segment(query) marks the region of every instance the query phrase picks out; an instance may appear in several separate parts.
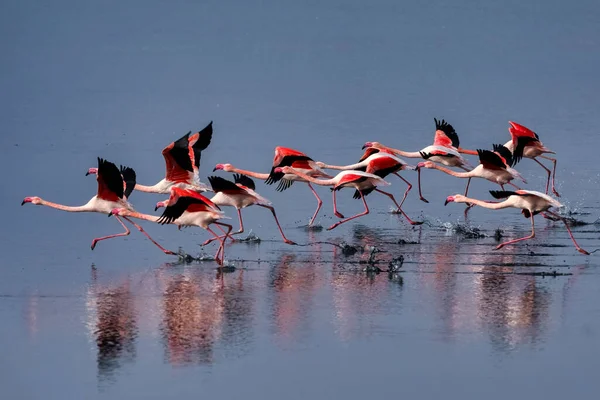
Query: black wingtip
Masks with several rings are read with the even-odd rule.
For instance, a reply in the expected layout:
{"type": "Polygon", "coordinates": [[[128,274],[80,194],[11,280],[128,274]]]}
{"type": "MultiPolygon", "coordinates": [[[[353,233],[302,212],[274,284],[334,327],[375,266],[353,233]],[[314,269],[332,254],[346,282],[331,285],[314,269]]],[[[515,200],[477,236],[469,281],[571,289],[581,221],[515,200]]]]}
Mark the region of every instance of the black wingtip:
{"type": "Polygon", "coordinates": [[[23,200],[21,204],[22,207],[26,202],[23,200]]]}

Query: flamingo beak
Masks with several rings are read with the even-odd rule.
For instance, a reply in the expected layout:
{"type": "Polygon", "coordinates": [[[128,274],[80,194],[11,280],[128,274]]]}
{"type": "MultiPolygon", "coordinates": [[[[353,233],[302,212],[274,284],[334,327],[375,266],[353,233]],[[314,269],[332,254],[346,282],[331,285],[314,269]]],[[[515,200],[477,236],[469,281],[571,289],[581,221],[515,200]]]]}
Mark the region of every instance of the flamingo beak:
{"type": "Polygon", "coordinates": [[[32,202],[31,198],[29,197],[25,197],[27,198],[24,198],[21,204],[21,206],[22,206],[27,203],[32,202]]]}
{"type": "Polygon", "coordinates": [[[444,204],[446,206],[448,203],[453,202],[454,202],[454,198],[453,196],[449,196],[449,198],[448,196],[444,204]]]}
{"type": "Polygon", "coordinates": [[[423,162],[419,162],[417,165],[417,169],[423,168],[425,167],[425,163],[423,162]]]}
{"type": "Polygon", "coordinates": [[[274,173],[282,173],[283,171],[284,170],[280,167],[278,167],[274,169],[274,173]]]}
{"type": "Polygon", "coordinates": [[[89,168],[87,172],[86,171],[86,176],[90,175],[91,174],[96,174],[97,172],[97,168],[89,168]]]}
{"type": "Polygon", "coordinates": [[[362,147],[363,150],[367,148],[372,147],[372,142],[366,142],[362,147]]]}

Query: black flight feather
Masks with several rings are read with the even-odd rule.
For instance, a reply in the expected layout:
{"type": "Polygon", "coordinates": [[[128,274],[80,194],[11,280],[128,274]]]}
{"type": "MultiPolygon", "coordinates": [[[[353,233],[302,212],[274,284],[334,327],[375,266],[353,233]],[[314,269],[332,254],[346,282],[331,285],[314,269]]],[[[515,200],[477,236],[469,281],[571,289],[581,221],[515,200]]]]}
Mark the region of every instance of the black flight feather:
{"type": "Polygon", "coordinates": [[[174,142],[173,148],[169,149],[169,153],[180,167],[186,171],[193,172],[192,162],[189,155],[189,138],[191,131],[182,136],[181,138],[174,142]]]}
{"type": "Polygon", "coordinates": [[[136,184],[136,174],[134,170],[130,167],[120,166],[120,172],[122,176],[123,182],[125,183],[124,196],[128,199],[133,191],[136,184]]]}
{"type": "Polygon", "coordinates": [[[255,190],[255,184],[253,180],[249,177],[245,175],[237,174],[233,175],[235,183],[238,183],[250,189],[255,190]]]}
{"type": "Polygon", "coordinates": [[[506,161],[507,165],[511,167],[515,165],[516,163],[515,158],[514,160],[513,155],[508,148],[507,149],[504,145],[498,144],[493,144],[493,150],[502,156],[506,161]]]}
{"type": "Polygon", "coordinates": [[[453,147],[458,148],[459,146],[459,139],[458,135],[452,125],[448,123],[443,119],[440,121],[435,118],[434,119],[436,126],[436,130],[440,130],[451,140],[452,144],[453,147]]]}
{"type": "Polygon", "coordinates": [[[241,190],[235,183],[221,177],[215,176],[209,176],[208,179],[210,184],[212,188],[215,193],[226,191],[239,191],[241,190]]]}
{"type": "Polygon", "coordinates": [[[124,192],[123,179],[119,170],[114,163],[108,161],[98,157],[98,175],[97,179],[101,179],[109,190],[114,193],[120,198],[123,198],[124,192]]]}
{"type": "Polygon", "coordinates": [[[194,155],[194,166],[199,167],[200,166],[201,152],[207,148],[211,142],[213,132],[213,128],[212,126],[213,122],[211,121],[205,128],[198,132],[199,133],[199,137],[195,144],[192,147],[194,155]]]}

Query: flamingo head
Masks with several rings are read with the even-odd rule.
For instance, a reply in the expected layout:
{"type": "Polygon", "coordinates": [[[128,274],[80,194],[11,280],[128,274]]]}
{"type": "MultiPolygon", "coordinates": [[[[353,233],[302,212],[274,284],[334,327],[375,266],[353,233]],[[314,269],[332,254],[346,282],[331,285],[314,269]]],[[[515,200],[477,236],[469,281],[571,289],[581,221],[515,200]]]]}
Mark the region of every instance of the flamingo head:
{"type": "Polygon", "coordinates": [[[446,205],[451,202],[464,203],[465,201],[465,196],[458,194],[452,196],[448,196],[445,202],[445,206],[446,205]]]}
{"type": "Polygon", "coordinates": [[[213,172],[218,170],[222,170],[226,172],[232,172],[233,168],[234,167],[230,164],[216,164],[215,169],[214,167],[213,172]]]}
{"type": "Polygon", "coordinates": [[[155,207],[155,211],[156,211],[160,208],[165,207],[168,205],[168,200],[169,202],[168,198],[167,200],[157,202],[155,207]]]}
{"type": "Polygon", "coordinates": [[[326,168],[324,167],[328,164],[322,163],[324,162],[317,161],[316,164],[319,168],[326,168]]]}
{"type": "Polygon", "coordinates": [[[86,176],[91,175],[89,174],[93,174],[96,175],[98,172],[98,168],[89,168],[88,173],[87,171],[86,176]]]}
{"type": "Polygon", "coordinates": [[[293,168],[292,168],[288,166],[283,166],[285,167],[278,167],[274,169],[274,172],[277,173],[281,173],[288,174],[293,173],[293,168]]]}
{"type": "Polygon", "coordinates": [[[417,164],[417,167],[418,169],[423,168],[433,168],[435,164],[433,162],[429,161],[424,161],[426,162],[421,162],[417,164]]]}
{"type": "Polygon", "coordinates": [[[42,199],[38,197],[25,197],[22,202],[21,205],[23,205],[26,203],[31,203],[35,205],[39,205],[42,204],[42,199]]]}
{"type": "Polygon", "coordinates": [[[362,149],[370,148],[374,148],[381,149],[384,147],[378,142],[367,142],[363,145],[362,149]]]}

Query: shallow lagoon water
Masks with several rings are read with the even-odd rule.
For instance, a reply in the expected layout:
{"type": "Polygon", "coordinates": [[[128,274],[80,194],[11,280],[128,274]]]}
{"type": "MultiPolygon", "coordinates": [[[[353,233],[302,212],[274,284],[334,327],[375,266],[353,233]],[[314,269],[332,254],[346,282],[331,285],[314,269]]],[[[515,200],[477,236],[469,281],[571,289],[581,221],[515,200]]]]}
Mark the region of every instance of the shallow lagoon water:
{"type": "MultiPolygon", "coordinates": [[[[427,146],[433,134],[433,117],[448,119],[457,129],[465,148],[484,148],[508,140],[507,120],[519,121],[537,131],[546,145],[558,152],[557,182],[562,201],[575,219],[589,223],[572,228],[581,246],[591,251],[600,247],[599,172],[594,160],[597,145],[599,6],[594,2],[505,2],[493,6],[469,2],[410,4],[391,2],[243,2],[176,5],[156,2],[91,5],[61,1],[52,4],[5,2],[0,13],[2,36],[0,139],[5,184],[0,199],[4,211],[0,269],[0,383],[6,398],[191,398],[200,395],[222,398],[360,398],[404,395],[410,397],[590,397],[598,391],[599,277],[598,252],[587,258],[575,251],[563,226],[538,218],[535,240],[494,252],[497,228],[508,238],[528,234],[530,225],[516,210],[492,211],[474,208],[465,221],[462,204],[442,205],[447,195],[463,192],[465,183],[434,171],[423,171],[423,190],[430,203],[421,203],[412,192],[404,210],[426,224],[413,228],[390,210],[390,200],[369,194],[370,215],[330,232],[304,229],[316,204],[308,188],[297,184],[282,194],[258,181],[257,191],[273,201],[287,236],[305,246],[284,246],[267,210],[251,208],[244,211],[245,226],[263,241],[228,245],[225,257],[238,268],[233,272],[219,275],[213,262],[182,264],[158,252],[139,232],[89,248],[92,238],[120,231],[120,225],[105,216],[63,213],[40,207],[19,207],[22,197],[34,195],[65,204],[82,204],[95,193],[96,182],[84,174],[99,156],[136,168],[139,183],[152,184],[164,174],[160,149],[180,135],[214,120],[214,140],[202,160],[203,181],[217,162],[230,162],[241,168],[268,172],[276,145],[292,146],[319,160],[340,165],[357,161],[364,141],[376,140],[411,151],[427,146]],[[346,256],[335,243],[376,247],[378,266],[385,270],[392,259],[404,257],[402,268],[393,274],[365,272],[368,251],[346,256]]],[[[196,255],[207,236],[204,231],[144,225],[163,245],[196,255]]],[[[544,189],[545,172],[529,159],[516,167],[529,181],[525,188],[544,189]]],[[[163,196],[134,193],[131,199],[138,209],[149,213],[163,196]]],[[[325,227],[334,222],[329,189],[319,188],[325,204],[319,222],[325,227]]],[[[362,209],[348,191],[339,193],[340,208],[347,216],[362,209]]],[[[470,194],[487,200],[491,183],[473,180],[470,194]]],[[[404,184],[392,176],[390,189],[400,198],[404,184]]],[[[403,175],[415,184],[415,173],[403,175]]]]}

